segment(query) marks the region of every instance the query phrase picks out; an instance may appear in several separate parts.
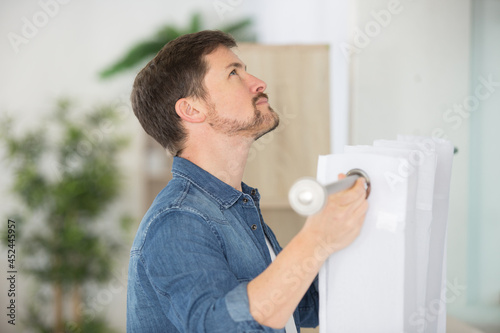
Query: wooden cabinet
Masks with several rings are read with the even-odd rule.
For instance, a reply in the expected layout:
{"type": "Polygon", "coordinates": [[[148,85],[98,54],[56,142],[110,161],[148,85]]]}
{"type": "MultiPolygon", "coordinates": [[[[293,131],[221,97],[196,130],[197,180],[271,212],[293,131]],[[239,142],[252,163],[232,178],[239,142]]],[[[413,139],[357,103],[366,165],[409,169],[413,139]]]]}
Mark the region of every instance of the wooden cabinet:
{"type": "Polygon", "coordinates": [[[316,177],[316,172],[318,155],[330,153],[329,110],[329,82],[328,45],[265,45],[245,44],[240,46],[236,52],[247,67],[248,72],[266,82],[269,101],[274,110],[280,115],[280,127],[255,142],[250,153],[244,177],[244,181],[251,186],[259,188],[262,197],[261,206],[265,221],[271,226],[282,246],[286,245],[291,238],[300,230],[305,219],[295,213],[288,204],[288,190],[298,178],[306,176],[316,177]]]}

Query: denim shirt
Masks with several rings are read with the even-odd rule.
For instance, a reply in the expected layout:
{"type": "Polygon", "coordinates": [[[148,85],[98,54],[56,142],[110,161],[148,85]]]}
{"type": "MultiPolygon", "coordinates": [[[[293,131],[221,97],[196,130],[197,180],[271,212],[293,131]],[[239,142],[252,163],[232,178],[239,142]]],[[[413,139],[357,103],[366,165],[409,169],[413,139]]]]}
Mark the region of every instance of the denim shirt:
{"type": "MultiPolygon", "coordinates": [[[[238,191],[187,160],[175,156],[172,169],[173,178],[157,196],[139,226],[130,254],[127,299],[127,333],[178,332],[285,332],[260,325],[250,314],[247,290],[247,284],[270,265],[271,259],[265,239],[266,235],[277,255],[281,250],[273,232],[263,221],[259,206],[260,195],[257,190],[242,183],[242,192],[238,191]]],[[[300,327],[314,327],[318,325],[318,296],[316,279],[293,314],[298,332],[300,327]]],[[[267,306],[274,306],[271,296],[267,306]]]]}

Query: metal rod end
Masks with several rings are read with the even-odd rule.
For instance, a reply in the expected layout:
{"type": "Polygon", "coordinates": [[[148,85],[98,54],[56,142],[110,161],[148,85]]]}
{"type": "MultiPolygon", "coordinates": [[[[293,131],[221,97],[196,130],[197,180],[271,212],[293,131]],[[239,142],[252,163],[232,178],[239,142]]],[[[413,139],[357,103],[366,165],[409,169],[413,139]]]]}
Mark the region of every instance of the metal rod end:
{"type": "Polygon", "coordinates": [[[371,182],[369,177],[367,173],[361,169],[355,168],[347,172],[346,176],[356,175],[364,178],[365,180],[366,186],[365,184],[366,194],[366,198],[368,198],[370,194],[371,190],[371,182]]]}

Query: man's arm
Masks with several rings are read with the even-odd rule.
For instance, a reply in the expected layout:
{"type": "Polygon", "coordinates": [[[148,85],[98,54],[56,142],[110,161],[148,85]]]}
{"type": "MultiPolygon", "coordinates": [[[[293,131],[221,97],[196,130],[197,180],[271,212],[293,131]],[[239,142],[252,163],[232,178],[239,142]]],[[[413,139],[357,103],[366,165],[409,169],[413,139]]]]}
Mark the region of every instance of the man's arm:
{"type": "MultiPolygon", "coordinates": [[[[133,283],[128,286],[134,288],[134,294],[142,299],[140,313],[135,318],[145,323],[136,323],[133,332],[143,332],[148,323],[148,316],[164,316],[165,318],[154,319],[158,322],[167,320],[181,332],[208,332],[212,333],[243,332],[276,332],[256,322],[250,313],[247,289],[248,280],[256,276],[250,271],[240,270],[237,274],[231,266],[225,253],[220,238],[213,225],[194,209],[186,210],[171,208],[156,214],[148,226],[143,245],[134,252],[135,259],[131,265],[133,283]],[[155,311],[149,311],[148,307],[155,307],[155,311]]],[[[264,260],[257,256],[254,258],[246,258],[257,272],[262,272],[266,267],[264,260]]],[[[249,247],[254,249],[253,244],[249,242],[249,247]]]]}
{"type": "Polygon", "coordinates": [[[255,320],[261,324],[275,328],[283,328],[318,273],[323,263],[331,254],[348,246],[359,235],[368,207],[363,179],[359,179],[353,188],[330,196],[326,206],[322,212],[308,218],[303,228],[280,253],[272,264],[263,272],[249,283],[247,289],[250,311],[255,320]]]}

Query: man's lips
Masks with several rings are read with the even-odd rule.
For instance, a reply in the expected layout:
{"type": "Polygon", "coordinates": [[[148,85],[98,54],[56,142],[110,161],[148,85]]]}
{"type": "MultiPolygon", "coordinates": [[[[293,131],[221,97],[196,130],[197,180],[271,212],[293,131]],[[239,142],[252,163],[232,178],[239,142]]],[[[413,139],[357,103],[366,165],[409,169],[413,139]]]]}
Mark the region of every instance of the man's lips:
{"type": "Polygon", "coordinates": [[[258,98],[256,105],[264,104],[268,104],[268,99],[264,97],[259,99],[258,98]]]}
{"type": "Polygon", "coordinates": [[[264,93],[260,92],[254,98],[253,96],[252,102],[254,106],[268,104],[268,95],[264,93]]]}

